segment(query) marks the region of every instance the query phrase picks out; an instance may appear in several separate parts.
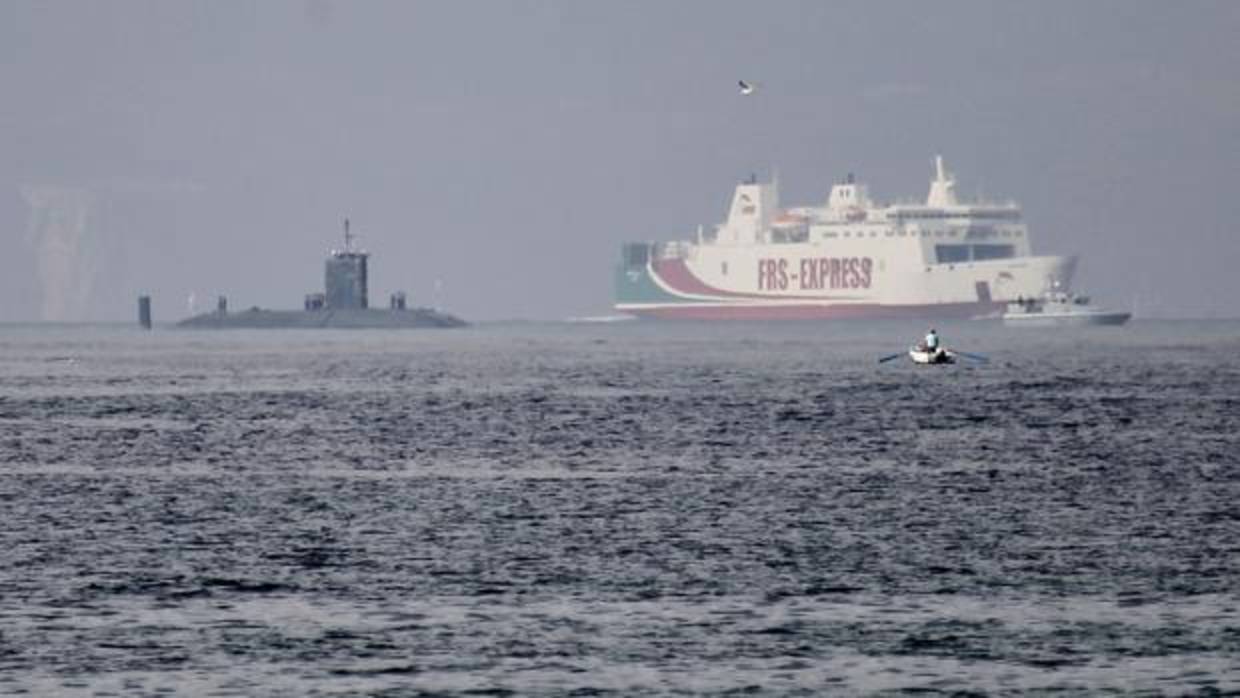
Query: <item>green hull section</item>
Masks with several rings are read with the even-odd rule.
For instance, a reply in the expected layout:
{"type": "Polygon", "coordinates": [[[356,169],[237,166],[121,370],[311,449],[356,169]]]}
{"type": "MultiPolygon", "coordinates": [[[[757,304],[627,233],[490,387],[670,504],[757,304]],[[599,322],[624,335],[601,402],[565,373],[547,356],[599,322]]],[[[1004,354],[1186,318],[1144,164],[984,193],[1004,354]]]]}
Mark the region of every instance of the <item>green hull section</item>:
{"type": "Polygon", "coordinates": [[[684,298],[669,293],[658,286],[651,277],[650,271],[646,266],[632,267],[621,264],[616,266],[614,278],[614,296],[616,304],[648,304],[652,303],[665,304],[687,302],[684,298]]]}

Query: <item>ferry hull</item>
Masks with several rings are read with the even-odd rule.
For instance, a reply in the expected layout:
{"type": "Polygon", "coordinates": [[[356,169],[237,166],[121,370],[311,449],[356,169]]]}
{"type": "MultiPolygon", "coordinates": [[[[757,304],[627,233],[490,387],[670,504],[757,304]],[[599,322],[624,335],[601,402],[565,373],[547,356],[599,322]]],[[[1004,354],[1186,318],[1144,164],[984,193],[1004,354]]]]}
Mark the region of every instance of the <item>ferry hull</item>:
{"type": "Polygon", "coordinates": [[[998,311],[1002,303],[952,303],[946,304],[903,305],[851,304],[819,305],[815,304],[763,305],[742,305],[738,304],[700,305],[683,304],[645,307],[621,304],[616,307],[624,312],[640,317],[675,320],[807,320],[931,318],[952,319],[971,319],[991,315],[998,311]]]}
{"type": "Polygon", "coordinates": [[[805,293],[765,294],[741,288],[724,288],[694,273],[691,266],[677,260],[665,260],[636,267],[617,266],[615,278],[616,311],[644,318],[696,320],[808,320],[910,318],[969,319],[1000,316],[1006,303],[1022,294],[1031,295],[1049,275],[1068,281],[1076,264],[1072,257],[1030,257],[999,265],[945,268],[927,272],[914,272],[885,280],[879,289],[845,288],[818,295],[805,293]],[[978,279],[1005,279],[1001,285],[978,279]]]}

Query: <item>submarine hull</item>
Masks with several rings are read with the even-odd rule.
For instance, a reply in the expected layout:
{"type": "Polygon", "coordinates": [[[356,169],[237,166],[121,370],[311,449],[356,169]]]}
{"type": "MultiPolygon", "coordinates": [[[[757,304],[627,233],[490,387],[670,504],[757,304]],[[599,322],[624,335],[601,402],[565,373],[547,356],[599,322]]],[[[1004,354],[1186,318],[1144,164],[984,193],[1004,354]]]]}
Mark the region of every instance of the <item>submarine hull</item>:
{"type": "Polygon", "coordinates": [[[428,308],[394,309],[357,309],[275,310],[253,308],[245,311],[225,313],[213,312],[196,315],[179,322],[177,327],[204,329],[304,329],[327,328],[352,329],[452,328],[467,326],[466,322],[455,316],[428,308]]]}

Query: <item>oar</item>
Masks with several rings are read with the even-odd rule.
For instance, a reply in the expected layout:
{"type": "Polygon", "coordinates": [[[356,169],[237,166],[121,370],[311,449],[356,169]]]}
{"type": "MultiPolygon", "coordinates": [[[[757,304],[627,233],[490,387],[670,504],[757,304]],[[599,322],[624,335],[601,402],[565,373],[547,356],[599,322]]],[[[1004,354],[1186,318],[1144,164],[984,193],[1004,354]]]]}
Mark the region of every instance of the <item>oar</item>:
{"type": "Polygon", "coordinates": [[[905,355],[904,352],[900,352],[882,357],[878,359],[878,363],[884,363],[901,357],[905,355]]]}
{"type": "Polygon", "coordinates": [[[980,362],[989,362],[989,358],[985,356],[977,354],[974,354],[957,350],[953,350],[953,354],[954,353],[969,359],[980,362]]]}

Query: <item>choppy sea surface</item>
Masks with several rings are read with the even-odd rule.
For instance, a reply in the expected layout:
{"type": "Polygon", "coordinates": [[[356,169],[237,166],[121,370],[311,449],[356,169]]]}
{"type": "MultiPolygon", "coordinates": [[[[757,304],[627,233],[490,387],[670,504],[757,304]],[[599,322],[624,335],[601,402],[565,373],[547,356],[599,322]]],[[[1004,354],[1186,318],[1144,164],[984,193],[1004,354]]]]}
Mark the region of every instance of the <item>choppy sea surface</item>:
{"type": "Polygon", "coordinates": [[[43,696],[765,695],[952,694],[1240,694],[1240,322],[1137,322],[1125,327],[1032,332],[976,322],[939,327],[948,344],[992,359],[931,368],[875,359],[900,350],[927,328],[909,323],[745,324],[528,324],[441,331],[179,331],[172,328],[0,326],[0,694],[43,696]]]}

